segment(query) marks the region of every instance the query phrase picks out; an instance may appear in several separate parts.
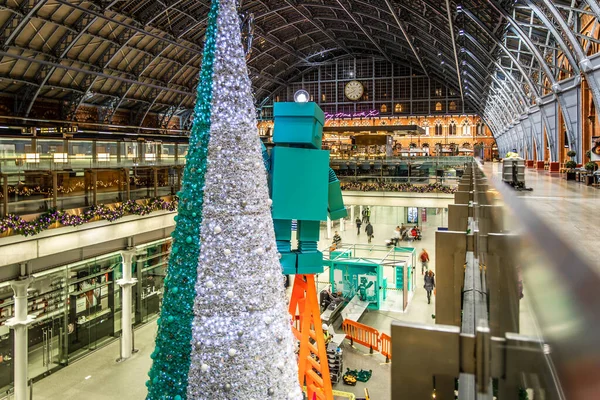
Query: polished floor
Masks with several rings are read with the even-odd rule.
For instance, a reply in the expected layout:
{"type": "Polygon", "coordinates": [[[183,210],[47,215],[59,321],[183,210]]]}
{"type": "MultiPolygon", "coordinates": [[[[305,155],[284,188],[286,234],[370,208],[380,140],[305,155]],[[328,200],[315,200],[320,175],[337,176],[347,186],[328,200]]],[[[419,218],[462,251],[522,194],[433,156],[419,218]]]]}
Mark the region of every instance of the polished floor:
{"type": "MultiPolygon", "coordinates": [[[[152,323],[136,330],[136,345],[140,351],[125,363],[115,363],[119,353],[118,342],[113,343],[34,385],[34,398],[46,400],[97,399],[144,399],[146,394],[145,385],[156,326],[152,323]]],[[[590,233],[594,231],[600,222],[600,190],[575,182],[568,182],[545,172],[529,171],[527,173],[527,185],[533,187],[533,192],[518,193],[551,228],[565,233],[564,238],[579,250],[583,256],[600,269],[599,260],[593,256],[598,244],[590,233]]],[[[352,347],[346,342],[343,346],[345,368],[373,370],[373,377],[365,384],[359,383],[355,388],[338,384],[335,389],[354,393],[359,397],[364,397],[364,388],[368,388],[372,400],[391,400],[390,385],[390,365],[379,355],[369,355],[367,349],[359,345],[352,347]]],[[[422,284],[417,284],[416,291],[407,312],[389,311],[369,311],[359,321],[389,334],[392,320],[405,320],[433,325],[434,302],[428,305],[422,284]]],[[[394,227],[400,223],[400,213],[392,207],[372,207],[372,217],[375,233],[374,244],[382,244],[392,233],[394,227]]],[[[430,266],[435,267],[434,233],[438,226],[446,226],[447,214],[440,210],[439,214],[428,216],[428,222],[424,224],[424,240],[415,244],[418,252],[424,247],[429,251],[431,258],[430,266]]],[[[536,326],[526,296],[521,305],[521,333],[535,334],[536,326]]],[[[337,221],[332,229],[339,231],[344,243],[367,243],[365,233],[358,235],[352,223],[342,232],[337,221]]],[[[495,174],[498,164],[490,164],[485,167],[488,174],[495,174]]],[[[330,242],[326,237],[327,231],[323,229],[321,247],[326,247],[330,242]]],[[[418,274],[418,283],[422,277],[418,274]]],[[[327,279],[321,276],[321,282],[327,279]]]]}

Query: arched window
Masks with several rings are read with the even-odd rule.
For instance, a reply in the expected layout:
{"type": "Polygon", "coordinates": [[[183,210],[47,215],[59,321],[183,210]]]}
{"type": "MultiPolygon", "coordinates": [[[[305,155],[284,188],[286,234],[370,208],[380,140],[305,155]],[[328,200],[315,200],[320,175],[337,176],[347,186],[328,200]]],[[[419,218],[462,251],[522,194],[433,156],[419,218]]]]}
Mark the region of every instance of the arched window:
{"type": "Polygon", "coordinates": [[[471,134],[471,126],[468,120],[466,120],[463,122],[462,131],[462,135],[465,136],[470,136],[471,134]]]}
{"type": "Polygon", "coordinates": [[[457,129],[455,121],[451,121],[449,125],[449,135],[453,136],[457,134],[457,129]]]}
{"type": "Polygon", "coordinates": [[[485,125],[481,122],[480,121],[477,125],[477,133],[476,131],[477,136],[485,136],[485,125]]]}
{"type": "Polygon", "coordinates": [[[382,104],[380,108],[380,112],[383,113],[387,113],[388,109],[387,111],[387,105],[383,104],[382,104]]]}
{"type": "Polygon", "coordinates": [[[437,102],[435,108],[436,111],[443,111],[442,107],[442,103],[441,102],[437,102]]]}
{"type": "Polygon", "coordinates": [[[430,129],[429,124],[427,120],[425,120],[422,125],[423,130],[424,129],[426,137],[430,135],[430,129]]]}
{"type": "Polygon", "coordinates": [[[451,101],[449,105],[449,110],[452,111],[456,111],[457,109],[457,107],[456,102],[452,101],[451,101]]]}
{"type": "Polygon", "coordinates": [[[435,128],[435,135],[437,136],[441,136],[442,134],[442,124],[439,122],[437,122],[435,128]]]}
{"type": "Polygon", "coordinates": [[[401,113],[403,110],[403,106],[401,104],[397,103],[396,105],[395,103],[394,112],[397,113],[401,113]]]}

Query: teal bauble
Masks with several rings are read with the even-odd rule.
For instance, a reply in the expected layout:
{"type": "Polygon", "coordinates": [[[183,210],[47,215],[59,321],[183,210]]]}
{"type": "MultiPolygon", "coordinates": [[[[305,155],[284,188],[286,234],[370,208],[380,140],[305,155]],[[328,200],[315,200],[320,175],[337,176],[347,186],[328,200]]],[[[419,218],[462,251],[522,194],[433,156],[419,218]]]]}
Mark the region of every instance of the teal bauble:
{"type": "Polygon", "coordinates": [[[191,244],[192,242],[192,238],[191,236],[187,236],[186,239],[185,238],[187,244],[191,244]]]}

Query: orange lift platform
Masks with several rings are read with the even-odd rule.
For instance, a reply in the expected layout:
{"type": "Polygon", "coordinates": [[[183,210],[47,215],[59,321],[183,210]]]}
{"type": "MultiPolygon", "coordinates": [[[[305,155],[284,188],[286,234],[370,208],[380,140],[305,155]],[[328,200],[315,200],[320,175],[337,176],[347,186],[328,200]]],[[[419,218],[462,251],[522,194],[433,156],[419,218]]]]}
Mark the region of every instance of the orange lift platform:
{"type": "Polygon", "coordinates": [[[289,311],[293,321],[292,328],[293,333],[300,343],[298,366],[299,379],[301,386],[306,386],[308,400],[333,400],[333,393],[328,364],[325,340],[320,315],[320,309],[316,289],[315,275],[295,275],[295,278],[290,301],[289,311]]]}

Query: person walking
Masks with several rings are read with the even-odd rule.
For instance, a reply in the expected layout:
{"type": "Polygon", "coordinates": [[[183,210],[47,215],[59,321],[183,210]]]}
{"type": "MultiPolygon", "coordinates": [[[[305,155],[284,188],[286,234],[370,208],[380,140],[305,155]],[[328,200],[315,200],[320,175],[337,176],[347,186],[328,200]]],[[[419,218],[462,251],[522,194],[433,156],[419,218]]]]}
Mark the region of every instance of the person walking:
{"type": "Polygon", "coordinates": [[[373,227],[369,221],[367,221],[367,225],[365,229],[366,234],[367,232],[368,239],[368,243],[371,243],[371,241],[374,235],[373,234],[374,232],[373,227]]]}
{"type": "Polygon", "coordinates": [[[433,289],[434,291],[435,285],[435,280],[433,271],[429,270],[431,271],[428,271],[424,278],[424,287],[427,293],[427,296],[428,304],[430,304],[431,296],[433,289]]]}
{"type": "Polygon", "coordinates": [[[368,222],[370,222],[371,211],[369,207],[367,207],[366,212],[367,223],[368,222]]]}
{"type": "Polygon", "coordinates": [[[362,222],[360,218],[358,216],[356,219],[357,235],[360,235],[360,229],[362,225],[362,222]]]}
{"type": "Polygon", "coordinates": [[[367,223],[367,208],[366,208],[362,210],[362,221],[363,223],[367,223]]]}
{"type": "Polygon", "coordinates": [[[429,256],[425,248],[423,248],[422,251],[419,256],[422,264],[422,275],[428,270],[428,266],[429,260],[430,262],[429,256]]]}

